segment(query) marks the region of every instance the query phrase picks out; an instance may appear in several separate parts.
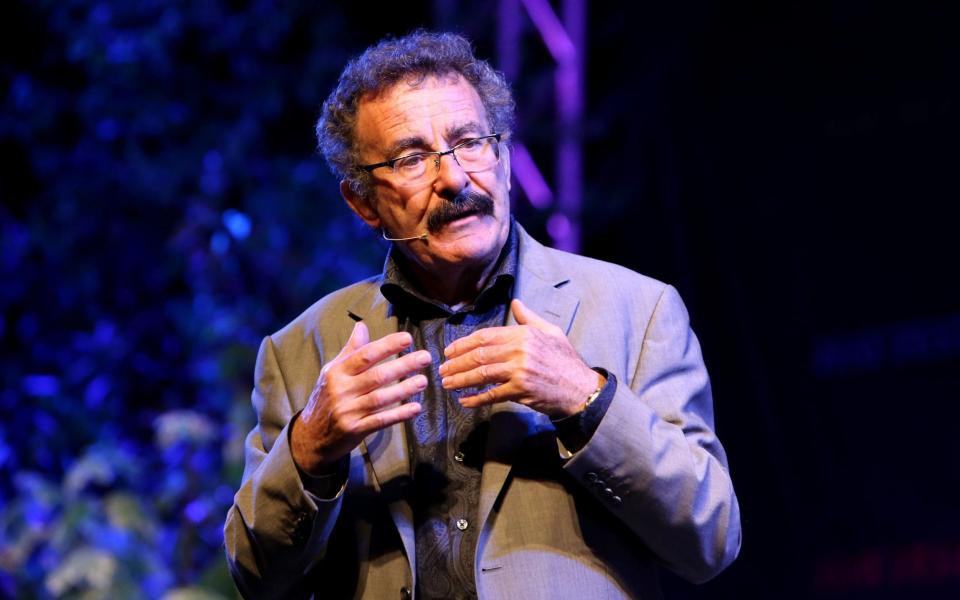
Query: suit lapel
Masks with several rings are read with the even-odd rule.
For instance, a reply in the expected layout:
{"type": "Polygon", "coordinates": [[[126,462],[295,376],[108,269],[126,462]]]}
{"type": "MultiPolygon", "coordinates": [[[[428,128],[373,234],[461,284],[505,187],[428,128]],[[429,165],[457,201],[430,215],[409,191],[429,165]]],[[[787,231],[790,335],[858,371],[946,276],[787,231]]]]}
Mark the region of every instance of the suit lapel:
{"type": "MultiPolygon", "coordinates": [[[[483,532],[492,508],[502,490],[517,452],[524,441],[540,431],[554,429],[549,417],[513,401],[492,405],[486,457],[481,478],[481,494],[478,506],[480,524],[483,532]]],[[[520,257],[514,295],[521,300],[532,310],[568,334],[579,304],[579,297],[563,288],[570,278],[562,271],[545,248],[528,235],[518,224],[520,238],[520,257]]],[[[517,325],[513,315],[508,314],[507,325],[517,325]]]]}
{"type": "MultiPolygon", "coordinates": [[[[374,486],[385,500],[399,533],[415,576],[415,547],[412,508],[404,498],[404,488],[410,480],[410,461],[405,428],[401,423],[385,429],[367,436],[360,446],[361,453],[367,458],[373,477],[374,486]]],[[[367,325],[371,341],[398,331],[398,321],[389,304],[379,291],[379,285],[373,285],[369,292],[357,300],[348,311],[353,320],[361,320],[367,325]]]]}

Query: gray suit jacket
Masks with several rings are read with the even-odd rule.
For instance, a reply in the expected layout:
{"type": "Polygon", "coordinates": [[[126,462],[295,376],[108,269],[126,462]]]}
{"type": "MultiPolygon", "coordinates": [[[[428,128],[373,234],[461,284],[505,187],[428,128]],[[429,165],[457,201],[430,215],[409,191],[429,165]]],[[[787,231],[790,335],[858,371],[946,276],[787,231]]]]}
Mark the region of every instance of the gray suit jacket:
{"type": "MultiPolygon", "coordinates": [[[[521,230],[519,271],[514,293],[533,310],[563,329],[586,363],[612,371],[620,383],[605,416],[585,447],[571,456],[558,441],[549,418],[521,405],[507,402],[493,407],[479,501],[479,536],[475,570],[480,598],[659,598],[658,564],[694,582],[707,581],[734,560],[740,547],[740,514],[722,447],[713,430],[712,400],[708,376],[684,306],[674,288],[612,264],[545,248],[521,230]]],[[[341,350],[357,319],[367,322],[372,340],[397,330],[397,320],[379,290],[379,276],[353,285],[323,298],[285,328],[263,340],[258,358],[253,402],[259,424],[247,435],[244,480],[225,523],[226,552],[237,586],[248,597],[323,597],[398,598],[416,585],[413,518],[403,493],[411,475],[404,428],[401,424],[369,436],[350,456],[348,482],[332,501],[307,493],[291,457],[287,428],[292,417],[304,406],[324,364],[341,350]]]]}

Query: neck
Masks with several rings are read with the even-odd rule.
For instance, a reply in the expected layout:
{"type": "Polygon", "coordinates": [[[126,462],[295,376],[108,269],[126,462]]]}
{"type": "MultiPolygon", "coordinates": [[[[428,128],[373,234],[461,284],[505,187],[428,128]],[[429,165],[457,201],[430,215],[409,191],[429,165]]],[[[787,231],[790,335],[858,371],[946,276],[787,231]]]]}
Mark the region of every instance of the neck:
{"type": "Polygon", "coordinates": [[[440,301],[454,309],[473,301],[486,284],[498,262],[499,252],[492,259],[478,265],[438,265],[429,270],[423,268],[412,261],[405,261],[412,277],[421,288],[426,295],[440,301]]]}

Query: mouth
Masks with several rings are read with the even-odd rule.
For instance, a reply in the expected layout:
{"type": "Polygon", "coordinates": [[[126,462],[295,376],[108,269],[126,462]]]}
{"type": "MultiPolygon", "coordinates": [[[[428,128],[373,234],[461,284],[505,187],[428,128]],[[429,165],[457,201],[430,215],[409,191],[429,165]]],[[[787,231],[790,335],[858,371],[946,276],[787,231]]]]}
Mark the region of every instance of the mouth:
{"type": "Polygon", "coordinates": [[[466,232],[477,222],[482,219],[484,215],[479,211],[468,211],[446,220],[444,223],[437,228],[434,234],[439,236],[448,235],[454,235],[458,236],[466,232]]]}
{"type": "Polygon", "coordinates": [[[470,209],[456,216],[447,223],[447,225],[455,224],[463,221],[472,217],[480,217],[482,213],[478,210],[474,209],[470,209]]]}

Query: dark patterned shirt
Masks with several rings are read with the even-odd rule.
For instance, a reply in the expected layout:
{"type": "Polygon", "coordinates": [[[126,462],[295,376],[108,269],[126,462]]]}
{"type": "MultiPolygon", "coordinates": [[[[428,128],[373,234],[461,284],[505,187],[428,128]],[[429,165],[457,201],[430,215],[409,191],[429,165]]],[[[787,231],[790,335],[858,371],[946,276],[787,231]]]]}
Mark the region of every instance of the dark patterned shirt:
{"type": "Polygon", "coordinates": [[[417,597],[423,599],[446,599],[477,598],[474,564],[479,527],[477,509],[490,408],[464,409],[457,398],[475,393],[480,389],[443,390],[438,370],[444,359],[443,350],[448,344],[481,328],[505,325],[516,275],[518,238],[512,223],[509,238],[487,283],[473,303],[456,309],[425,296],[401,270],[400,259],[392,248],[386,262],[381,292],[394,306],[403,328],[413,335],[415,349],[429,350],[434,359],[428,374],[428,385],[416,400],[422,403],[423,411],[407,424],[413,478],[410,500],[414,515],[416,547],[417,597]]]}

